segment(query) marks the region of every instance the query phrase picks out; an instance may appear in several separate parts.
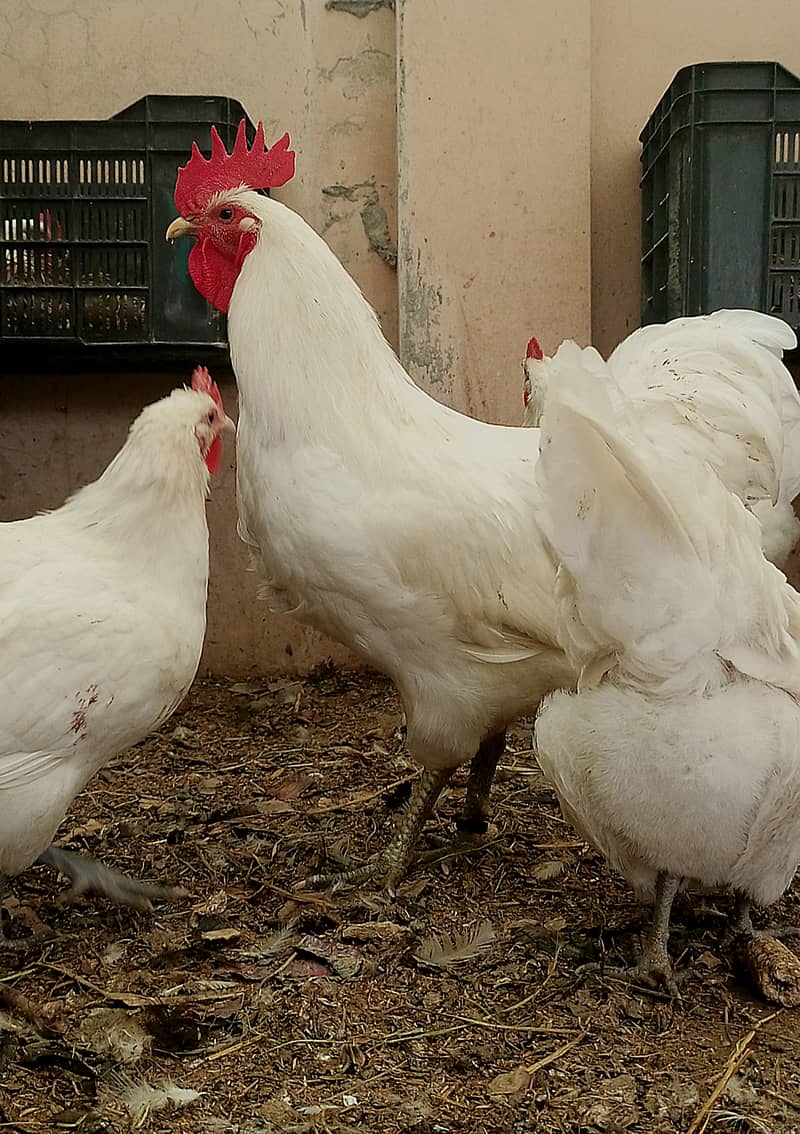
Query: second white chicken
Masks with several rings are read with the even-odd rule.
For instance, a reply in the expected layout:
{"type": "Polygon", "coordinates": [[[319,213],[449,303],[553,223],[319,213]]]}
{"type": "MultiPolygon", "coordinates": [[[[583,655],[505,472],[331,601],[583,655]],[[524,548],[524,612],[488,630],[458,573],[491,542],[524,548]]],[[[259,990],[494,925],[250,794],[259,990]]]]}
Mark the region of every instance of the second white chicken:
{"type": "Polygon", "coordinates": [[[786,890],[800,861],[800,598],[762,553],[759,524],[707,462],[678,453],[664,454],[649,440],[608,371],[601,374],[595,358],[590,371],[573,368],[570,381],[551,387],[544,410],[537,478],[543,493],[540,519],[557,565],[558,640],[581,674],[577,694],[555,693],[542,705],[534,732],[540,764],[555,788],[565,816],[621,872],[641,898],[655,900],[654,923],[636,974],[674,986],[667,942],[671,903],[680,886],[691,883],[733,891],[738,898],[739,928],[749,930],[748,903],[771,904],[786,890]]]}
{"type": "MultiPolygon", "coordinates": [[[[781,567],[800,537],[800,526],[791,505],[800,488],[800,396],[781,356],[796,346],[796,335],[781,319],[751,310],[723,310],[707,316],[687,317],[641,328],[626,338],[609,356],[607,367],[624,394],[641,431],[659,452],[709,461],[727,487],[760,519],[765,555],[781,567]]],[[[589,371],[602,379],[607,365],[593,348],[581,350],[567,341],[552,358],[545,357],[535,338],[529,342],[524,363],[525,425],[538,427],[550,389],[570,382],[573,371],[589,371]]]]}
{"type": "Polygon", "coordinates": [[[73,798],[106,761],[160,725],[180,703],[196,673],[204,637],[208,572],[208,532],[205,507],[210,473],[219,460],[221,430],[234,427],[224,412],[218,390],[206,370],[197,368],[191,390],[181,389],[144,410],[134,423],[124,446],[102,475],[53,512],[0,526],[0,885],[38,860],[54,866],[72,879],[75,891],[95,890],[119,902],[141,907],[169,891],[127,878],[50,843],[73,798]]]}

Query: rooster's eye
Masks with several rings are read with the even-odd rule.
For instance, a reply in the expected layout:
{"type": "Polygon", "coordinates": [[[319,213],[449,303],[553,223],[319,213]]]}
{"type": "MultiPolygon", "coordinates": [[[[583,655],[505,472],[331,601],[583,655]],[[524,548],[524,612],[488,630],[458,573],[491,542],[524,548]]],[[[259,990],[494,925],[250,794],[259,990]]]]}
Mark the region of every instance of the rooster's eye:
{"type": "Polygon", "coordinates": [[[229,221],[233,219],[234,212],[232,207],[225,207],[220,210],[219,216],[220,220],[225,221],[229,221]]]}

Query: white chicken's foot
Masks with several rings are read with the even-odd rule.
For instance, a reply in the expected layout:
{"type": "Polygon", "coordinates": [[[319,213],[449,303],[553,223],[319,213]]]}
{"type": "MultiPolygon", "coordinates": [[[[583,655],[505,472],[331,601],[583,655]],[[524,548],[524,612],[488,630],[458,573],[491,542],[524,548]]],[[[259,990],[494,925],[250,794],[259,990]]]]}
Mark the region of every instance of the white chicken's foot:
{"type": "Polygon", "coordinates": [[[181,887],[167,886],[139,881],[115,871],[92,859],[62,848],[51,846],[37,859],[38,863],[51,866],[72,881],[72,886],[60,896],[60,903],[67,903],[82,895],[92,893],[108,898],[112,903],[143,910],[152,910],[152,900],[177,900],[188,896],[188,892],[181,887]]]}
{"type": "Polygon", "coordinates": [[[763,930],[754,928],[751,918],[751,901],[749,897],[740,891],[735,891],[735,904],[730,927],[733,936],[758,937],[767,937],[775,939],[796,937],[800,936],[800,927],[789,925],[769,927],[763,930]]]}
{"type": "Polygon", "coordinates": [[[681,998],[668,953],[669,925],[672,905],[679,888],[679,880],[662,872],[657,875],[653,916],[643,951],[637,963],[629,968],[619,968],[593,963],[581,966],[580,973],[598,971],[603,975],[613,976],[634,984],[639,983],[655,990],[662,986],[674,997],[681,998]]]}
{"type": "Polygon", "coordinates": [[[308,886],[318,889],[332,887],[336,889],[369,881],[379,882],[391,895],[404,876],[409,865],[422,828],[431,813],[442,790],[452,775],[452,769],[442,770],[426,770],[413,787],[411,797],[400,817],[395,833],[387,847],[374,859],[363,866],[341,872],[311,875],[307,881],[308,886]]]}
{"type": "Polygon", "coordinates": [[[679,880],[661,871],[657,876],[653,917],[651,925],[642,955],[636,965],[631,971],[631,976],[655,985],[662,984],[674,997],[679,995],[668,952],[669,927],[672,905],[679,888],[679,880]]]}
{"type": "Polygon", "coordinates": [[[463,813],[456,821],[457,827],[463,832],[470,834],[485,834],[488,827],[489,804],[491,788],[497,766],[505,750],[506,734],[504,731],[488,738],[481,744],[470,765],[470,772],[463,813]]]}
{"type": "MultiPolygon", "coordinates": [[[[1,907],[0,909],[0,951],[5,950],[13,951],[25,949],[36,943],[36,939],[32,937],[18,939],[6,937],[3,927],[2,913],[1,907]]],[[[8,889],[8,887],[4,879],[0,879],[0,907],[2,906],[2,901],[8,889]]]]}

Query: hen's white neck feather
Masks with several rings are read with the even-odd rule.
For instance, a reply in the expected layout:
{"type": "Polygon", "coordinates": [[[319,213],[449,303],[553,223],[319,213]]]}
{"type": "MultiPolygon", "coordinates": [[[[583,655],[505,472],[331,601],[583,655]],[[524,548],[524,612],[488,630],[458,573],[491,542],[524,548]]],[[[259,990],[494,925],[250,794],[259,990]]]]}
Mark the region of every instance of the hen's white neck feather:
{"type": "Polygon", "coordinates": [[[74,526],[94,529],[97,534],[122,539],[128,534],[138,545],[146,544],[146,532],[172,526],[179,516],[183,524],[191,519],[205,525],[205,502],[209,488],[209,473],[193,430],[193,420],[188,419],[176,428],[176,419],[184,409],[174,396],[145,409],[132,425],[126,442],[99,478],[73,495],[58,512],[59,517],[74,526]]]}

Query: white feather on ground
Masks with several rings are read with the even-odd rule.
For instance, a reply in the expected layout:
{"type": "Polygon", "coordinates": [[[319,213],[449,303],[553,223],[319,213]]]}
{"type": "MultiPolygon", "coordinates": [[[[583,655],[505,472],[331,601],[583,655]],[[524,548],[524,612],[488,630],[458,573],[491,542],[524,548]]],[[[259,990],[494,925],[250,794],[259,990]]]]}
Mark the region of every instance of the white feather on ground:
{"type": "Polygon", "coordinates": [[[144,1122],[150,1113],[160,1111],[169,1106],[184,1107],[200,1099],[201,1093],[193,1089],[179,1087],[170,1080],[165,1080],[159,1085],[150,1084],[145,1079],[135,1080],[123,1074],[119,1074],[106,1087],[106,1094],[110,1098],[119,1100],[125,1107],[135,1124],[144,1122]]]}

